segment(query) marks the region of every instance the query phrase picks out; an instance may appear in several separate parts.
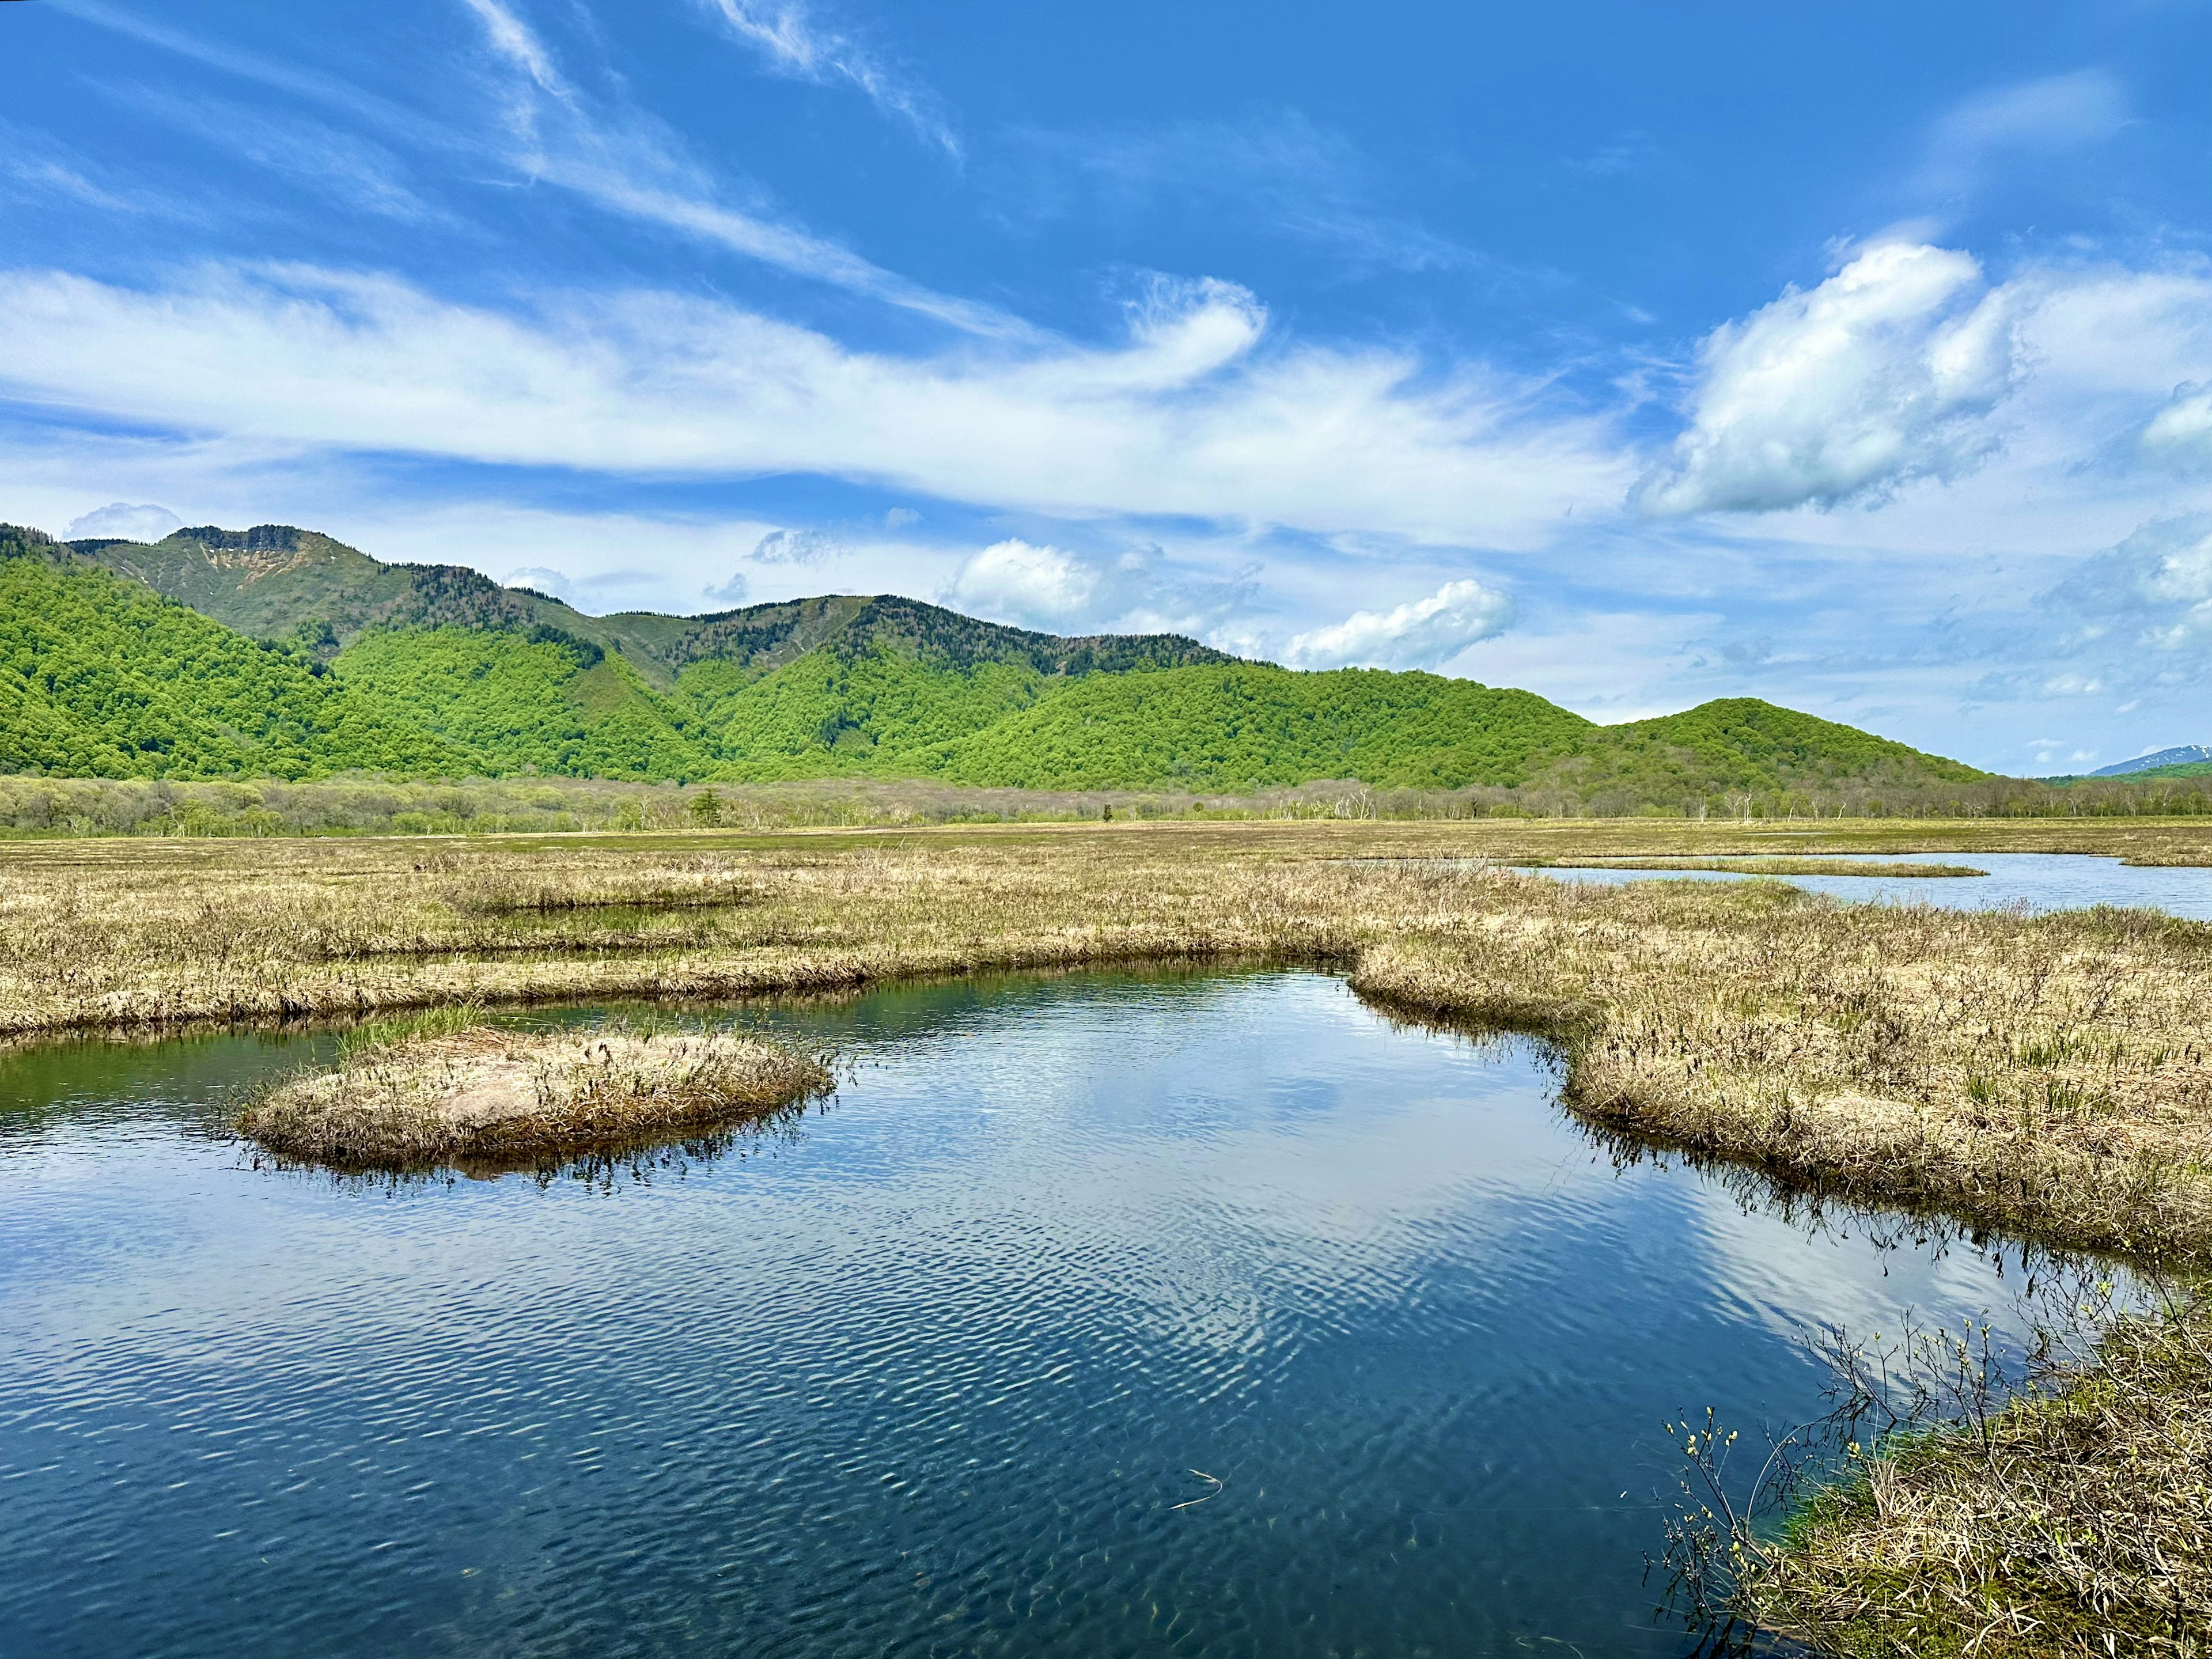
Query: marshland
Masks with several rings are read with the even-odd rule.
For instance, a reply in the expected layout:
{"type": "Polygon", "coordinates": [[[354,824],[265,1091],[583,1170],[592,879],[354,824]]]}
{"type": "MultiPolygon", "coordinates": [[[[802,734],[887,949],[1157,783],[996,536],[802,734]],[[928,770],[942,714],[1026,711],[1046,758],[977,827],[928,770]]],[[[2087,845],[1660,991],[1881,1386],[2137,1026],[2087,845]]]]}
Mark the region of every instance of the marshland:
{"type": "MultiPolygon", "coordinates": [[[[860,1073],[779,1164],[801,1206],[811,1146],[833,1147],[866,1204],[902,1204],[885,1146],[915,1159],[916,1194],[958,1207],[961,1162],[927,1149],[949,1135],[975,1160],[1042,1158],[985,1191],[1020,1213],[1014,1236],[1054,1239],[1043,1194],[1089,1194],[1102,1173],[1058,1149],[1164,1133],[1102,1081],[1131,1073],[1202,1121],[1166,1055],[1183,1043],[1201,1096],[1322,1032],[1343,1035],[1297,1086],[1333,1103],[1308,1143],[1260,1104],[1218,1129],[1223,1180],[1266,1179],[1238,1201],[1291,1229],[1287,1282],[1233,1270],[1268,1231],[1194,1241],[1199,1279],[1152,1255],[1116,1285],[1212,1358],[1200,1370],[1234,1396],[1271,1376],[1273,1336],[1402,1306],[1406,1280],[1459,1283],[1450,1261],[1406,1242],[1416,1211],[1506,1277],[1586,1236],[1615,1239],[1620,1284],[1561,1291],[1615,1319],[1648,1291],[1637,1267],[1698,1237],[1793,1264],[1789,1293],[1713,1286],[1709,1260],[1675,1288],[1771,1308],[1675,1376],[1749,1419],[1778,1397],[1814,1408],[1820,1391],[1769,1328],[1895,1305],[1883,1273],[1968,1316],[2063,1264],[2166,1287],[2165,1310],[2121,1317],[1972,1432],[1921,1422],[1814,1491],[1734,1589],[1740,1608],[1838,1652],[2199,1652],[2207,1564],[2204,1326],[2188,1288],[2212,1251],[2212,927],[2142,909],[1972,912],[1936,903],[1855,905],[1759,876],[1842,856],[1955,867],[2024,854],[2100,854],[2179,874],[2212,860],[2212,828],[2196,823],[1187,823],[803,834],[14,843],[0,862],[0,1018],[19,1067],[68,1066],[55,1055],[139,1053],[155,1071],[221,1049],[238,1086],[192,1097],[206,1159],[240,1109],[365,1098],[312,1080],[347,1076],[404,1096],[432,1069],[542,1042],[582,1052],[578,1029],[678,1010],[697,1043],[732,1006],[771,1023],[753,1054],[805,1056],[864,1032],[920,1115],[904,1133],[860,1073]],[[1503,1066],[1533,1104],[1502,1143],[1480,1113],[1423,1116],[1436,1074],[1483,1098],[1503,1066]],[[1735,879],[1594,884],[1524,870],[1583,862],[1713,865],[1735,879]],[[993,1073],[962,1047],[982,1030],[1004,1070],[1061,1031],[1076,1046],[980,1117],[993,1073]],[[1544,1221],[1503,1255],[1467,1195],[1540,1164],[1565,1184],[1507,1180],[1508,1210],[1544,1221]],[[1421,1211],[1414,1152],[1459,1183],[1421,1211]],[[1312,1182],[1365,1158],[1374,1171],[1357,1198],[1312,1182]],[[1370,1261],[1346,1203],[1397,1252],[1370,1261]],[[391,1021],[428,1010],[434,1028],[392,1037],[391,1021]],[[440,1032],[434,1012],[464,1006],[474,1024],[440,1032]],[[1245,1036],[1208,1049],[1209,1018],[1245,1036]],[[899,1029],[914,1006],[956,1014],[899,1029]]],[[[1385,1506],[1312,1547],[1382,1550],[1459,1523],[1385,1506]]],[[[334,1245],[367,1221],[313,1175],[247,1170],[309,1207],[334,1245]]],[[[96,1178],[98,1146],[40,1114],[10,1149],[96,1178]]],[[[1048,1376],[1052,1322],[1015,1276],[997,1318],[1048,1376]]],[[[1522,1378],[1495,1394],[1508,1446],[1560,1435],[1522,1378]]],[[[1221,1499],[1167,1516],[1218,1518],[1240,1487],[1312,1492],[1251,1446],[1221,1499]]],[[[869,1376],[925,1423],[977,1407],[932,1394],[927,1370],[869,1376]]],[[[1675,1651],[1614,1608],[1577,1631],[1620,1651],[1675,1651]]],[[[953,1442],[923,1437],[896,1478],[934,1491],[953,1442]]],[[[601,1214],[561,1212],[569,1249],[613,1249],[601,1214]]],[[[434,1183],[399,1200],[429,1230],[490,1225],[435,1209],[434,1183]]],[[[1158,1164],[1148,1227],[1196,1196],[1158,1164]]],[[[920,1601],[977,1608],[1007,1586],[937,1584],[920,1601]]],[[[1525,1519],[1534,1499],[1489,1441],[1480,1455],[1525,1519]]],[[[1176,1439],[1176,1464],[1224,1474],[1197,1436],[1176,1439]]],[[[750,1297],[776,1296],[769,1255],[741,1264],[750,1297]]],[[[134,1131],[127,1184],[162,1181],[134,1131]]],[[[685,1187],[702,1206],[732,1177],[702,1170],[685,1187]]],[[[1635,1524],[1656,1537],[1649,1469],[1634,1504],[1635,1524]]],[[[533,1309],[566,1293],[519,1267],[533,1309]]],[[[1499,1625],[1497,1643],[1571,1636],[1499,1625]]],[[[454,1147],[423,1145],[410,1162],[460,1161],[454,1147]]],[[[1377,1422],[1416,1406],[1384,1389],[1377,1422]]],[[[1103,1250],[1103,1232],[1039,1248],[1103,1250]]],[[[1345,1626],[1346,1641],[1419,1637],[1345,1626]]],[[[780,1101],[819,1088],[789,1071],[780,1101]]],[[[872,1353],[889,1327],[848,1334],[872,1353]]]]}

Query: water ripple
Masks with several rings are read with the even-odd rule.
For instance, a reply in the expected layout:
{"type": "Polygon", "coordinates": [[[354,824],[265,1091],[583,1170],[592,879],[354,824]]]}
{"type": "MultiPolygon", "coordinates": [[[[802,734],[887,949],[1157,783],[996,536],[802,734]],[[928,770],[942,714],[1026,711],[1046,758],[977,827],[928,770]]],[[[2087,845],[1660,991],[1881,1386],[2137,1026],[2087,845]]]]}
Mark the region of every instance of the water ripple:
{"type": "Polygon", "coordinates": [[[2002,1297],[1978,1257],[1879,1255],[1752,1214],[1692,1172],[1608,1164],[1554,1110],[1540,1056],[1389,1028],[1325,978],[1274,974],[1074,979],[903,990],[772,1019],[854,1047],[866,1062],[834,1105],[774,1147],[640,1182],[471,1182],[378,1188],[252,1170],[236,1149],[193,1135],[228,1087],[300,1060],[297,1046],[221,1037],[127,1051],[83,1044],[0,1073],[0,1109],[36,1113],[39,1132],[0,1155],[0,1653],[46,1656],[1080,1655],[1516,1654],[1553,1638],[1592,1656],[1680,1652],[1639,1581],[1673,1468],[1657,1425],[1686,1405],[1712,1403],[1747,1423],[1809,1413],[1818,1385],[1788,1330],[1838,1305],[1983,1307],[2002,1297]]]}

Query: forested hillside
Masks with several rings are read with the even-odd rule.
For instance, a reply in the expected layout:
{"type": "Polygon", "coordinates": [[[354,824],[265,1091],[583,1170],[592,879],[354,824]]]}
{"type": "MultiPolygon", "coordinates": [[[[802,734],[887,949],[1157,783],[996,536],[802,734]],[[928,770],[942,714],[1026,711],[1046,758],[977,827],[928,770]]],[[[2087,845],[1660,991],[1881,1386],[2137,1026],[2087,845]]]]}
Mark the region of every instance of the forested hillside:
{"type": "Polygon", "coordinates": [[[997,625],[898,596],[826,596],[689,617],[632,612],[594,618],[531,590],[504,588],[463,566],[389,565],[311,531],[266,526],[183,530],[161,543],[55,543],[34,532],[7,531],[0,545],[0,771],[122,777],[321,776],[349,770],[404,775],[759,781],[855,776],[1042,789],[1251,790],[1337,779],[1389,788],[1528,790],[1613,810],[1695,810],[1741,793],[1969,781],[1982,774],[1849,727],[1747,699],[1718,702],[1660,719],[1603,728],[1529,693],[1412,672],[1301,672],[1237,659],[1178,635],[1062,637],[997,625]]]}
{"type": "Polygon", "coordinates": [[[391,713],[300,652],[257,642],[141,586],[74,562],[37,533],[0,526],[0,771],[81,776],[196,778],[246,775],[293,779],[356,768],[416,774],[456,770],[465,759],[418,725],[391,713]]]}

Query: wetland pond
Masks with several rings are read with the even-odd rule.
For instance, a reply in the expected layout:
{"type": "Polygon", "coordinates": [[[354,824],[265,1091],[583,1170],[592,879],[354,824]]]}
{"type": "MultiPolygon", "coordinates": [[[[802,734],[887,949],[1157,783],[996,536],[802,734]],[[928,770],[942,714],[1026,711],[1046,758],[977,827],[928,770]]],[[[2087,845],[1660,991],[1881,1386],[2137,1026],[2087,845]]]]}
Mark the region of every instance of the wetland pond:
{"type": "MultiPolygon", "coordinates": [[[[1975,910],[2020,908],[2036,913],[2106,906],[2150,908],[2189,920],[2212,921],[2212,866],[2131,866],[2113,857],[2067,854],[1971,853],[1800,854],[1779,848],[1750,857],[1814,857],[1838,866],[1907,862],[1967,866],[1987,873],[1981,876],[1949,878],[1861,876],[1830,873],[1778,875],[1790,884],[1850,902],[1875,902],[1975,910]]],[[[1735,881],[1754,878],[1743,872],[1555,866],[1532,872],[1558,879],[1613,884],[1634,880],[1673,879],[1735,881]]]]}
{"type": "Polygon", "coordinates": [[[758,1009],[747,1017],[792,1037],[841,1046],[854,1066],[835,1102],[723,1151],[582,1178],[373,1182],[255,1167],[251,1148],[213,1134],[238,1089],[331,1053],[334,1036],[234,1035],[20,1048],[0,1068],[0,1655],[79,1656],[1650,1656],[1691,1650],[1643,1571],[1679,1495],[1680,1447],[1662,1425],[1710,1407],[1747,1435],[1818,1416],[1826,1376],[1801,1334],[1829,1321],[1888,1330],[1908,1307],[1934,1323],[2010,1308],[2021,1264],[1909,1227],[1878,1245],[1858,1220],[1785,1215],[1717,1172],[1613,1158],[1558,1109],[1546,1050],[1394,1025],[1319,974],[1217,972],[995,980],[886,988],[847,1004],[758,1009]]]}

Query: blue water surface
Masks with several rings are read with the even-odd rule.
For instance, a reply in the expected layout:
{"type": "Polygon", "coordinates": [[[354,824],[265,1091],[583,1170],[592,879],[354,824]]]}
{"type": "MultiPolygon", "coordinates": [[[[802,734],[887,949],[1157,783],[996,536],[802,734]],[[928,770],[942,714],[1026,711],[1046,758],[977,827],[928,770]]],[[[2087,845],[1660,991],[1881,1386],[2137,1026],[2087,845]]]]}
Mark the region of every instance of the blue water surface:
{"type": "MultiPolygon", "coordinates": [[[[1838,875],[1790,875],[1780,878],[1794,886],[1850,901],[1929,905],[1969,910],[2016,908],[2037,913],[2106,906],[2156,909],[2178,917],[2212,921],[2212,868],[2189,866],[2133,866],[2110,857],[2079,854],[1973,853],[1845,854],[1777,853],[1776,857],[1809,856],[1863,863],[1923,862],[1968,866],[1987,873],[1975,878],[1889,878],[1838,875]]],[[[1652,879],[1739,881],[1753,878],[1739,872],[1545,868],[1535,872],[1558,879],[1612,884],[1652,879]]]]}
{"type": "Polygon", "coordinates": [[[1666,1421],[1711,1407],[1747,1434],[1817,1414],[1824,1375],[1799,1341],[1807,1327],[2005,1309],[2019,1268],[1911,1230],[1879,1246],[1861,1224],[1779,1214],[1711,1173],[1613,1158],[1556,1109],[1545,1052],[1392,1025],[1326,976],[1271,973],[1082,976],[885,989],[845,1006],[775,1012],[772,1024],[847,1048],[858,1066],[833,1103],[726,1152],[583,1178],[375,1182],[266,1169],[211,1131],[234,1089],[328,1049],[327,1036],[49,1045],[0,1060],[0,1650],[12,1659],[173,1656],[1023,1656],[1678,1655],[1691,1644],[1644,1580],[1681,1468],[1666,1421]]]}

